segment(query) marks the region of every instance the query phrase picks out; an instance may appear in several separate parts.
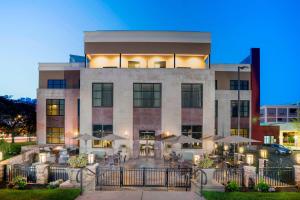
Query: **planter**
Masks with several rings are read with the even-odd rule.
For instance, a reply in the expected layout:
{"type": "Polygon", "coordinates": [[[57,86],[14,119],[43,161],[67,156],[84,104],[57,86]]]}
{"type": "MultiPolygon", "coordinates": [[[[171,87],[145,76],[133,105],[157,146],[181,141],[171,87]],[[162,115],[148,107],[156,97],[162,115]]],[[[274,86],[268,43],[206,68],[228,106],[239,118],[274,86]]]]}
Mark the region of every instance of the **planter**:
{"type": "Polygon", "coordinates": [[[209,168],[205,169],[201,169],[206,173],[207,177],[207,185],[212,185],[213,183],[212,182],[215,169],[216,168],[209,168]]]}

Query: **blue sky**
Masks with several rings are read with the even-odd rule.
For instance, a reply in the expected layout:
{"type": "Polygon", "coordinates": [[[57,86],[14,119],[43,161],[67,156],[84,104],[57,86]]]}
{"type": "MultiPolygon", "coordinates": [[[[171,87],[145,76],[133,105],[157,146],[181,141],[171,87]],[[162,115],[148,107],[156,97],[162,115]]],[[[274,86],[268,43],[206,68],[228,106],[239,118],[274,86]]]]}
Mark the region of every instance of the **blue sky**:
{"type": "Polygon", "coordinates": [[[300,42],[300,1],[284,0],[214,0],[135,0],[81,0],[53,0],[49,1],[25,0],[0,0],[0,95],[12,95],[16,98],[26,96],[35,98],[38,81],[38,62],[67,62],[69,54],[83,54],[83,30],[174,30],[207,31],[212,32],[212,63],[234,63],[239,62],[248,55],[251,47],[261,47],[261,104],[280,104],[300,101],[300,66],[299,62],[300,42]]]}

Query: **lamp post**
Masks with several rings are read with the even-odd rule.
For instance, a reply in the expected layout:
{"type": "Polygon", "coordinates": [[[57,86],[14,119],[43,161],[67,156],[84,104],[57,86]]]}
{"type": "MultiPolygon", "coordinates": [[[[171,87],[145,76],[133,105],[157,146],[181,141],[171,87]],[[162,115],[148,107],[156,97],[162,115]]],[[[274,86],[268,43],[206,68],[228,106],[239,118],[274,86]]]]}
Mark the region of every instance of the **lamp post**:
{"type": "Polygon", "coordinates": [[[240,136],[240,70],[242,70],[248,68],[247,66],[238,66],[238,136],[240,136]]]}

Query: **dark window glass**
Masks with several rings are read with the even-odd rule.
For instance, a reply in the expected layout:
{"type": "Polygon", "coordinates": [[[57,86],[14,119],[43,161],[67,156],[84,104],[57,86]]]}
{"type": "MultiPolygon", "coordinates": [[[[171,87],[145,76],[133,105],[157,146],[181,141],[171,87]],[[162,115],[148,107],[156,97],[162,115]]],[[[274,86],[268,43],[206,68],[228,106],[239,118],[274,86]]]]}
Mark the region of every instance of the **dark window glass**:
{"type": "MultiPolygon", "coordinates": [[[[249,130],[247,129],[240,129],[240,131],[239,136],[240,136],[244,137],[249,138],[249,130]]],[[[231,136],[237,136],[238,134],[238,129],[231,129],[231,136]]]]}
{"type": "Polygon", "coordinates": [[[50,80],[52,79],[48,80],[48,88],[59,89],[66,88],[66,81],[64,80],[50,80]]]}
{"type": "Polygon", "coordinates": [[[182,84],[182,107],[187,108],[201,108],[202,106],[202,84],[182,84]]]}
{"type": "Polygon", "coordinates": [[[278,115],[285,116],[287,115],[287,109],[285,108],[278,108],[277,113],[278,111],[278,115]]]}
{"type": "Polygon", "coordinates": [[[159,83],[134,83],[133,88],[133,95],[134,107],[157,108],[160,107],[161,103],[161,84],[159,83]]]}
{"type": "Polygon", "coordinates": [[[65,112],[65,103],[64,99],[47,99],[46,102],[46,110],[47,108],[46,112],[48,116],[64,116],[65,112]]]}
{"type": "MultiPolygon", "coordinates": [[[[249,117],[249,101],[247,100],[241,100],[240,103],[240,117],[249,117]]],[[[231,103],[231,116],[234,117],[238,117],[238,101],[236,100],[232,100],[231,103]]]]}
{"type": "Polygon", "coordinates": [[[215,100],[215,118],[219,117],[218,116],[218,100],[215,100]]]}
{"type": "Polygon", "coordinates": [[[46,133],[46,140],[47,144],[63,144],[65,143],[64,128],[48,127],[47,126],[46,133]]]}
{"type": "MultiPolygon", "coordinates": [[[[240,80],[240,90],[249,90],[249,81],[247,80],[240,80]]],[[[238,80],[230,80],[230,90],[238,90],[238,80]]]]}
{"type": "Polygon", "coordinates": [[[296,116],[297,116],[297,109],[295,108],[290,108],[289,111],[289,115],[296,116]]]}
{"type": "MultiPolygon", "coordinates": [[[[182,128],[182,135],[189,136],[195,139],[202,139],[202,126],[198,125],[183,125],[182,128]]],[[[202,143],[195,143],[189,144],[185,143],[187,144],[182,144],[182,148],[190,148],[197,149],[202,148],[202,143]]]]}
{"type": "Polygon", "coordinates": [[[113,105],[113,84],[111,83],[93,83],[92,88],[93,107],[112,107],[113,105]]]}
{"type": "Polygon", "coordinates": [[[219,81],[215,80],[215,87],[216,91],[218,88],[218,82],[219,81]]]}
{"type": "Polygon", "coordinates": [[[275,116],[276,114],[276,108],[267,108],[267,113],[268,115],[272,115],[275,116]]]}
{"type": "MultiPolygon", "coordinates": [[[[113,134],[113,126],[111,125],[104,125],[100,124],[102,125],[93,125],[93,136],[96,137],[100,138],[110,134],[113,134]]],[[[93,140],[93,148],[112,148],[112,141],[107,141],[93,140]]]]}

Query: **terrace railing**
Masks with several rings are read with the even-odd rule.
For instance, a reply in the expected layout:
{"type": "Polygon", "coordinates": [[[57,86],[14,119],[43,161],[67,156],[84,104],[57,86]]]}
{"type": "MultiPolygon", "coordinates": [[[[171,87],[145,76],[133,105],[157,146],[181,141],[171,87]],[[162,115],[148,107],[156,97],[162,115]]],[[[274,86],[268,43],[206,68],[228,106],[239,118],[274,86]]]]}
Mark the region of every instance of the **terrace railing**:
{"type": "Polygon", "coordinates": [[[17,165],[7,165],[6,168],[6,180],[7,182],[11,182],[16,178],[14,177],[20,176],[25,178],[28,184],[29,183],[36,183],[36,168],[35,166],[17,165]]]}
{"type": "Polygon", "coordinates": [[[49,182],[54,181],[61,179],[64,181],[68,180],[69,179],[67,169],[66,167],[62,167],[50,166],[49,169],[49,182]]]}
{"type": "Polygon", "coordinates": [[[243,186],[244,180],[243,181],[244,176],[244,172],[243,168],[217,168],[214,173],[213,176],[214,180],[218,181],[217,182],[222,184],[225,185],[230,181],[234,181],[241,187],[243,186]]]}
{"type": "Polygon", "coordinates": [[[256,184],[260,182],[258,181],[263,181],[273,187],[289,187],[294,185],[295,184],[294,180],[295,181],[294,169],[291,167],[282,167],[284,168],[278,167],[268,167],[266,168],[259,168],[257,173],[256,180],[256,184]]]}

